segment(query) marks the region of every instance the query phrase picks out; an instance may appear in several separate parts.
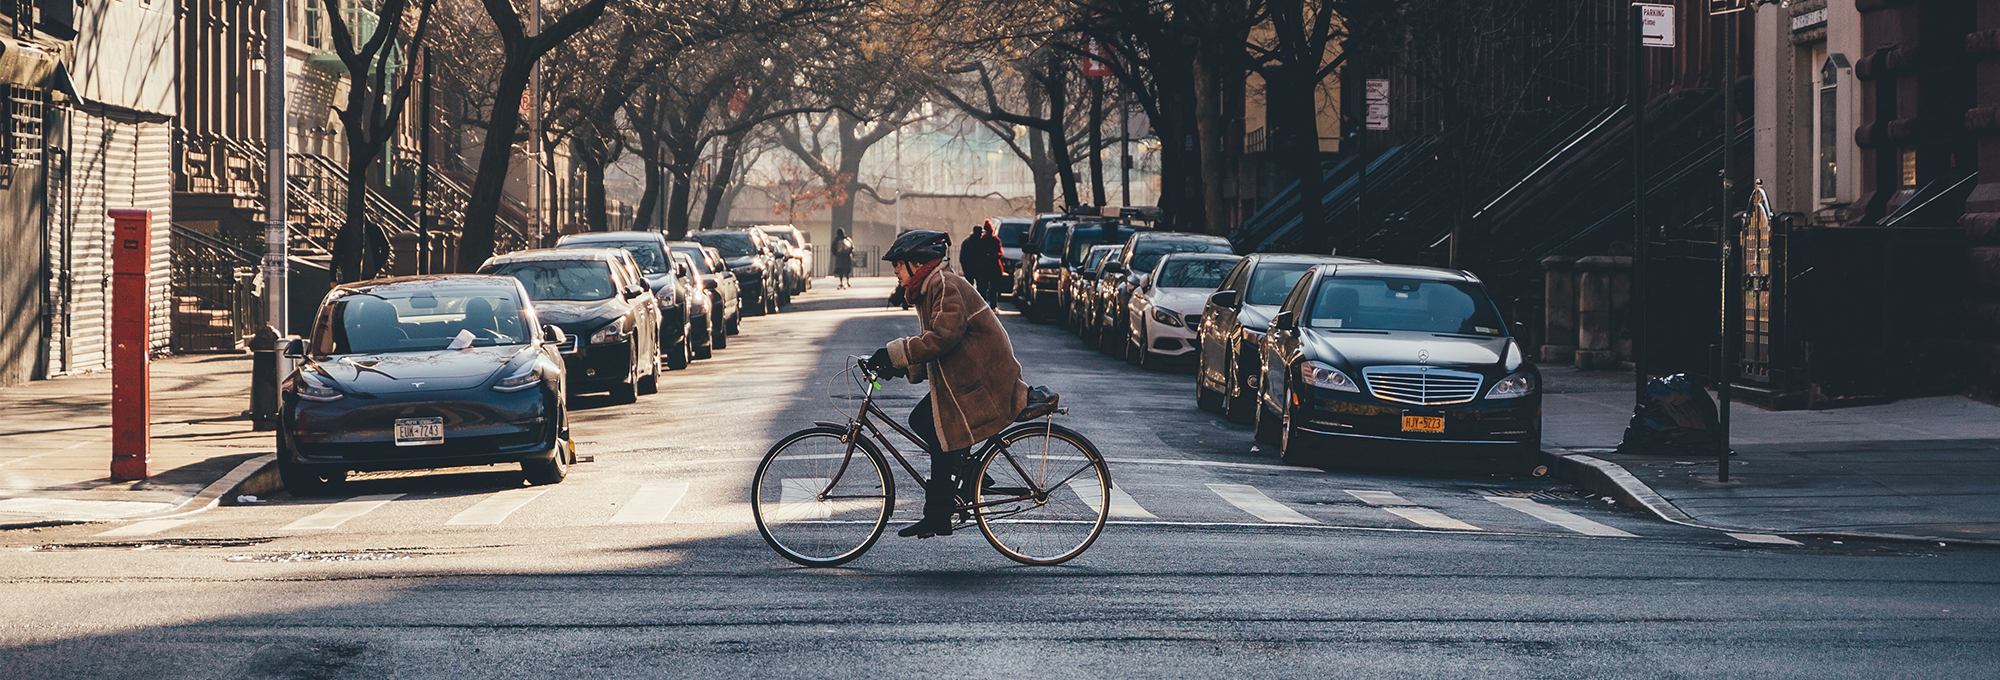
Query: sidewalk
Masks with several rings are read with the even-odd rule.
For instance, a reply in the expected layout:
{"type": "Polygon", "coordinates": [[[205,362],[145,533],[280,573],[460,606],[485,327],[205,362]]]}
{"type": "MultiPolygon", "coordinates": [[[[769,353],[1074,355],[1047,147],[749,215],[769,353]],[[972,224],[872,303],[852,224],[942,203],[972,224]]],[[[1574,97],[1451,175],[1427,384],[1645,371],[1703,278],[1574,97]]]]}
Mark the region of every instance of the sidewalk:
{"type": "Polygon", "coordinates": [[[0,391],[0,493],[0,528],[47,523],[112,520],[177,514],[206,508],[227,485],[215,484],[251,460],[271,452],[272,434],[253,432],[250,420],[240,414],[248,407],[250,360],[248,354],[168,358],[152,363],[152,448],[148,480],[116,482],[110,479],[110,371],[22,384],[0,391]]]}
{"type": "Polygon", "coordinates": [[[1731,481],[1718,483],[1714,457],[1629,455],[1614,452],[1633,409],[1632,379],[1630,373],[1582,372],[1556,366],[1545,369],[1544,446],[1554,452],[1583,455],[1617,465],[1654,495],[1672,505],[1654,511],[1672,519],[1677,511],[1695,523],[1772,533],[1823,534],[2000,542],[2000,408],[1961,397],[1929,397],[1873,406],[1817,411],[1769,411],[1738,403],[1732,409],[1731,481]]]}

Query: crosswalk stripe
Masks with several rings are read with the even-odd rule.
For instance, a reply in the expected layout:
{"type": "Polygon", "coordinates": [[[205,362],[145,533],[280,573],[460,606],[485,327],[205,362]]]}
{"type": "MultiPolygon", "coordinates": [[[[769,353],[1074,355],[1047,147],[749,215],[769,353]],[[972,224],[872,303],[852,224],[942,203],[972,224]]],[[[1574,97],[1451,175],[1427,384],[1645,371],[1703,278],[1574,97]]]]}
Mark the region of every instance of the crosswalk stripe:
{"type": "Polygon", "coordinates": [[[95,534],[95,537],[110,538],[147,536],[194,522],[194,519],[161,519],[143,521],[95,534]]]}
{"type": "Polygon", "coordinates": [[[531,487],[514,489],[498,492],[447,520],[445,524],[449,526],[479,526],[499,524],[514,512],[548,491],[546,487],[531,487]]]}
{"type": "Polygon", "coordinates": [[[1254,487],[1248,485],[1208,483],[1207,487],[1226,501],[1240,509],[1267,522],[1293,524],[1315,524],[1319,522],[1273,500],[1254,487]]]}
{"type": "Polygon", "coordinates": [[[646,524],[663,522],[685,495],[689,487],[688,483],[680,482],[669,483],[655,482],[642,484],[638,490],[610,520],[610,524],[646,524]]]}
{"type": "MultiPolygon", "coordinates": [[[[1118,519],[1158,519],[1158,517],[1141,506],[1126,492],[1114,484],[1110,489],[1110,506],[1108,517],[1118,519]]],[[[1102,511],[1097,485],[1085,485],[1082,481],[1074,480],[1069,483],[1069,487],[1078,495],[1081,500],[1095,512],[1102,511]]]]}
{"type": "Polygon", "coordinates": [[[1405,506],[1414,504],[1392,492],[1367,490],[1344,490],[1350,495],[1371,505],[1380,506],[1405,506]]]}
{"type": "Polygon", "coordinates": [[[1486,500],[1529,515],[1545,522],[1587,535],[1611,537],[1637,537],[1633,534],[1576,515],[1560,509],[1544,505],[1529,499],[1492,496],[1487,496],[1486,500]]]}
{"type": "Polygon", "coordinates": [[[1448,516],[1440,512],[1426,508],[1410,507],[1385,507],[1385,511],[1420,525],[1430,528],[1469,531],[1481,531],[1481,528],[1448,516]]]}
{"type": "Polygon", "coordinates": [[[1798,546],[1803,543],[1775,535],[1747,533],[1726,533],[1731,537],[1745,542],[1761,544],[1786,545],[1798,546]]]}
{"type": "Polygon", "coordinates": [[[319,512],[296,521],[284,527],[283,530],[296,531],[331,530],[350,520],[368,513],[405,494],[362,495],[337,502],[319,512]]]}

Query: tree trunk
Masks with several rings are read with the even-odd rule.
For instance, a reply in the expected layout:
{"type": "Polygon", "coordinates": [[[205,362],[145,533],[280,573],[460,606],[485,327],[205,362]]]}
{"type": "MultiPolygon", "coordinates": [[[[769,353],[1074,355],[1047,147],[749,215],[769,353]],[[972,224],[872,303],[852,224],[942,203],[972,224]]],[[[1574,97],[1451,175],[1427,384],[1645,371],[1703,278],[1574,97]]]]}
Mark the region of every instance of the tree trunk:
{"type": "Polygon", "coordinates": [[[741,151],[742,143],[749,132],[745,131],[727,136],[721,152],[721,158],[716,171],[705,191],[700,229],[707,229],[716,225],[716,218],[733,179],[734,166],[741,151]]]}
{"type": "Polygon", "coordinates": [[[1316,96],[1317,86],[1309,71],[1290,65],[1270,70],[1267,74],[1267,147],[1283,179],[1297,182],[1299,217],[1308,237],[1300,249],[1314,253],[1334,252],[1333,232],[1325,223],[1323,204],[1325,188],[1319,161],[1319,137],[1316,96]]]}
{"type": "Polygon", "coordinates": [[[525,93],[534,59],[525,49],[508,56],[501,71],[475,180],[469,192],[459,251],[458,271],[472,272],[493,255],[498,213],[512,159],[512,142],[521,122],[519,103],[525,93]]]}
{"type": "Polygon", "coordinates": [[[657,217],[659,213],[659,201],[665,173],[650,150],[643,160],[645,186],[636,211],[635,224],[639,229],[662,230],[662,226],[657,217]]]}
{"type": "Polygon", "coordinates": [[[693,163],[676,163],[667,166],[673,178],[673,184],[669,193],[666,217],[668,221],[667,232],[670,240],[683,240],[687,233],[690,220],[688,212],[693,168],[693,163]]]}
{"type": "Polygon", "coordinates": [[[1082,204],[1066,127],[1062,122],[1066,119],[1067,103],[1067,82],[1061,64],[1052,57],[1049,76],[1047,80],[1050,120],[1055,122],[1055,131],[1047,132],[1047,143],[1063,192],[1066,207],[1082,204]]]}
{"type": "Polygon", "coordinates": [[[859,170],[862,158],[869,145],[860,143],[843,134],[838,172],[842,184],[831,191],[832,197],[839,201],[830,208],[830,228],[849,234],[856,233],[853,226],[855,199],[852,187],[859,170]]]}
{"type": "Polygon", "coordinates": [[[1222,111],[1223,88],[1222,59],[1213,48],[1203,47],[1196,56],[1194,69],[1195,131],[1198,140],[1201,193],[1203,204],[1201,232],[1215,235],[1228,234],[1227,209],[1223,195],[1223,182],[1227,172],[1222,146],[1226,125],[1222,111]]]}
{"type": "Polygon", "coordinates": [[[1088,160],[1093,200],[1093,204],[1101,207],[1108,203],[1102,160],[1103,140],[1102,130],[1104,122],[1103,99],[1103,78],[1091,78],[1091,106],[1089,114],[1088,146],[1089,154],[1088,160]]]}
{"type": "Polygon", "coordinates": [[[1193,88],[1191,58],[1183,58],[1167,66],[1157,82],[1159,116],[1154,122],[1156,134],[1161,141],[1161,186],[1159,203],[1166,229],[1174,231],[1199,231],[1204,214],[1200,154],[1195,139],[1193,88]]]}
{"type": "Polygon", "coordinates": [[[579,139],[576,157],[578,164],[582,166],[585,176],[584,207],[587,230],[594,232],[602,232],[609,231],[607,202],[604,185],[605,163],[599,149],[585,148],[587,142],[579,139]]]}

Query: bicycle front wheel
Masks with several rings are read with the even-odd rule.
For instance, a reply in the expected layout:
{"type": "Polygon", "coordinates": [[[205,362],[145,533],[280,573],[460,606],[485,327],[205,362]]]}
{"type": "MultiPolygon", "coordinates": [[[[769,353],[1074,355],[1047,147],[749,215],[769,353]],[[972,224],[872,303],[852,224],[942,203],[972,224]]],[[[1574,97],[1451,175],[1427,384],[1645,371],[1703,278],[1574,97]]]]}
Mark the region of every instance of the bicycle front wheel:
{"type": "Polygon", "coordinates": [[[801,565],[817,567],[838,566],[859,557],[879,538],[892,512],[894,489],[888,466],[870,442],[857,436],[851,444],[845,440],[846,431],[835,427],[814,427],[791,434],[773,446],[759,465],[754,480],[753,510],[759,531],[770,546],[786,558],[801,565]]]}
{"type": "Polygon", "coordinates": [[[1085,437],[1064,427],[1033,422],[1005,432],[983,462],[975,516],[982,533],[999,552],[1018,562],[1033,565],[1051,565],[1065,562],[1084,552],[1099,537],[1108,516],[1111,487],[1108,469],[1100,454],[1085,437]]]}

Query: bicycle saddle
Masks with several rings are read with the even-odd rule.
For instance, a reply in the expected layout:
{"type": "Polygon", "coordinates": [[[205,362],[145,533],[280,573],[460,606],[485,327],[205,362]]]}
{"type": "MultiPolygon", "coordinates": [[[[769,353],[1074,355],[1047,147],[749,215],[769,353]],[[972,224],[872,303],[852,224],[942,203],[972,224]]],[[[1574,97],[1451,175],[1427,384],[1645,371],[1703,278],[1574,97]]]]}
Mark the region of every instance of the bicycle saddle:
{"type": "Polygon", "coordinates": [[[1059,405],[1060,395],[1044,386],[1032,386],[1029,391],[1027,406],[1023,409],[1017,418],[1015,422],[1023,422],[1042,418],[1054,412],[1059,405]]]}

